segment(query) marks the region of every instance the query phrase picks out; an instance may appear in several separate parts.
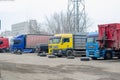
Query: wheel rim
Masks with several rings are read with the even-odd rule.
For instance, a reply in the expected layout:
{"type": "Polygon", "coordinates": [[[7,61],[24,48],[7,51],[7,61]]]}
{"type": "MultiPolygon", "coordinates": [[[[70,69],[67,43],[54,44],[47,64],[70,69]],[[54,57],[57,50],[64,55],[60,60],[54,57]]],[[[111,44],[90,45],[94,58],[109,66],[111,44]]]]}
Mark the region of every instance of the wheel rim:
{"type": "Polygon", "coordinates": [[[73,56],[72,51],[67,51],[67,56],[73,56]]]}
{"type": "Polygon", "coordinates": [[[107,52],[106,54],[106,58],[109,59],[111,59],[112,56],[110,52],[107,52]]]}

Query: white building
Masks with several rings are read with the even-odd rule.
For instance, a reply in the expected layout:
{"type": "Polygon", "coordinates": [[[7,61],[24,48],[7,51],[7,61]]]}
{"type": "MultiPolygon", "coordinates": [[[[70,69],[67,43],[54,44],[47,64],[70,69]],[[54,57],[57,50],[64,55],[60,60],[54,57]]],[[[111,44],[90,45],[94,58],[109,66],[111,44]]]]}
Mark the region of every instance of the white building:
{"type": "Polygon", "coordinates": [[[38,26],[37,25],[37,21],[35,20],[31,20],[29,21],[23,22],[15,24],[12,25],[12,32],[13,36],[19,35],[22,34],[37,34],[35,33],[39,32],[38,26]]]}

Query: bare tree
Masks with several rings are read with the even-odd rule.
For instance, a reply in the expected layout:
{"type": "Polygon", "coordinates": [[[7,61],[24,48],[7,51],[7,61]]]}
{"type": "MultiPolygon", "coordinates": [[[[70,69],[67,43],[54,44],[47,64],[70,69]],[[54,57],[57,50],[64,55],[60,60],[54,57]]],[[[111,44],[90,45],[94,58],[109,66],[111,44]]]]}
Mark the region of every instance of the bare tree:
{"type": "Polygon", "coordinates": [[[49,32],[54,34],[57,33],[64,33],[66,29],[65,29],[67,25],[66,21],[67,23],[67,19],[65,15],[61,12],[60,14],[56,13],[53,14],[50,18],[46,17],[46,25],[48,26],[48,30],[49,32]]]}
{"type": "Polygon", "coordinates": [[[37,21],[35,20],[31,20],[29,21],[30,33],[33,34],[38,34],[47,33],[45,30],[41,29],[43,26],[41,23],[37,23],[37,21]]]}
{"type": "MultiPolygon", "coordinates": [[[[74,16],[72,16],[72,14],[68,16],[69,15],[65,15],[67,14],[62,12],[60,13],[54,13],[50,18],[46,17],[46,24],[48,27],[48,32],[55,34],[58,33],[71,33],[76,32],[76,30],[73,24],[74,24],[74,16]],[[69,24],[68,22],[68,18],[70,22],[69,24]]],[[[79,32],[86,32],[88,27],[90,27],[92,24],[91,20],[89,19],[87,15],[86,16],[86,24],[82,24],[82,20],[79,25],[80,27],[78,31],[79,32]],[[87,26],[82,26],[85,25],[87,26]]]]}

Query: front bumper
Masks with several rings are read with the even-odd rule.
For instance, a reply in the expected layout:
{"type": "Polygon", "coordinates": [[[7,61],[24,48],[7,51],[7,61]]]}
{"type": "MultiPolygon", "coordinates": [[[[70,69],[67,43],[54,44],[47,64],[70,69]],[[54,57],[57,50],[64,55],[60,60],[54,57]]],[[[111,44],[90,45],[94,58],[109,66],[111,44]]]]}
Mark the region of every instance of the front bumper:
{"type": "Polygon", "coordinates": [[[95,50],[87,50],[86,52],[86,56],[89,57],[100,58],[100,52],[95,50]]]}
{"type": "Polygon", "coordinates": [[[53,55],[58,56],[62,56],[66,54],[65,50],[53,50],[52,53],[53,55]]]}

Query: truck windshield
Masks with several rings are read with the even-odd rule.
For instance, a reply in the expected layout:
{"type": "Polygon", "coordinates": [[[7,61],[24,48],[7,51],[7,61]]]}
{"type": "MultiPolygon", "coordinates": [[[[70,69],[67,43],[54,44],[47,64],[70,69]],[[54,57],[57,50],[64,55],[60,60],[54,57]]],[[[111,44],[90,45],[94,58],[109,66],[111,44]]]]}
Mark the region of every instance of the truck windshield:
{"type": "Polygon", "coordinates": [[[14,40],[14,44],[20,44],[21,42],[21,40],[14,40]]]}
{"type": "Polygon", "coordinates": [[[61,37],[54,37],[52,41],[53,41],[54,45],[56,43],[60,43],[61,37]]]}
{"type": "Polygon", "coordinates": [[[96,40],[98,40],[98,36],[96,36],[95,39],[95,43],[99,41],[96,40]]]}
{"type": "Polygon", "coordinates": [[[52,44],[53,42],[53,38],[50,38],[49,40],[49,44],[52,44]]]}
{"type": "Polygon", "coordinates": [[[87,43],[93,43],[94,42],[94,38],[93,37],[89,37],[88,39],[87,37],[87,43]]]}
{"type": "Polygon", "coordinates": [[[98,37],[88,37],[87,39],[87,43],[96,43],[98,39],[98,37]]]}

